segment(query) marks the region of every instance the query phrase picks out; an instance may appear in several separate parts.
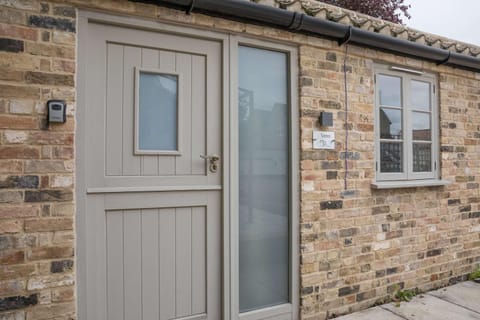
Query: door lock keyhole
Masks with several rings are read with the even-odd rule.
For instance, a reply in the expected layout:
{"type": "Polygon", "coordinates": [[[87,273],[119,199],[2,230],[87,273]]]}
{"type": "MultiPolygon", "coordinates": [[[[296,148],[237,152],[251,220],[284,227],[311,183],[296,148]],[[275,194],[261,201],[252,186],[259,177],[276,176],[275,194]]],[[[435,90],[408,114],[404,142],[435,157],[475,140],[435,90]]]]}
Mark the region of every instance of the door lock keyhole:
{"type": "Polygon", "coordinates": [[[201,158],[209,161],[209,168],[210,172],[215,173],[217,172],[218,168],[218,163],[220,159],[220,156],[219,156],[215,154],[211,155],[200,155],[201,158]]]}

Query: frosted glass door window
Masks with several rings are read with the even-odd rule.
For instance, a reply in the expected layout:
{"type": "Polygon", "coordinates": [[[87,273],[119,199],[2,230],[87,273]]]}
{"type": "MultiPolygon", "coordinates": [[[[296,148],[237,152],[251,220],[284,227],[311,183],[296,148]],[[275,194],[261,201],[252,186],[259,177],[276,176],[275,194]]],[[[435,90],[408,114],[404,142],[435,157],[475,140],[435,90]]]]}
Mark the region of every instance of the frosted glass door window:
{"type": "Polygon", "coordinates": [[[166,74],[139,71],[138,98],[138,117],[137,121],[138,131],[137,144],[139,152],[146,151],[178,151],[177,135],[178,117],[178,76],[166,74]]]}
{"type": "Polygon", "coordinates": [[[239,108],[238,112],[239,122],[239,298],[240,312],[248,311],[289,302],[289,175],[288,82],[288,71],[287,54],[273,51],[241,46],[239,50],[239,108]]]}

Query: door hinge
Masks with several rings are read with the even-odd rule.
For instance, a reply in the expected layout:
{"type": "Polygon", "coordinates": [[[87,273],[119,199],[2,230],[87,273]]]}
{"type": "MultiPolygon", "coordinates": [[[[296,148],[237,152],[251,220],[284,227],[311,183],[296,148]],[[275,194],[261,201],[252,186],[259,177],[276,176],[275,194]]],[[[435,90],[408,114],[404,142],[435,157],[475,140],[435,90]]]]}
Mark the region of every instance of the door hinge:
{"type": "Polygon", "coordinates": [[[375,162],[376,171],[378,171],[378,161],[375,162]]]}
{"type": "Polygon", "coordinates": [[[436,85],[433,85],[433,92],[435,95],[436,91],[436,85]]]}
{"type": "Polygon", "coordinates": [[[434,170],[437,170],[437,163],[435,160],[434,165],[434,170]]]}

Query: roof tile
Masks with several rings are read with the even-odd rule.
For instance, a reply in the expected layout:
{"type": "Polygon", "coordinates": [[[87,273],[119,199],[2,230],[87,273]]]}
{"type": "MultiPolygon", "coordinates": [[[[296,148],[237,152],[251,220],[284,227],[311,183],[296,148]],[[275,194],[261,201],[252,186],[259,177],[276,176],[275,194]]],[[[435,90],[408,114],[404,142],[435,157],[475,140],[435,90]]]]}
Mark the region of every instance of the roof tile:
{"type": "Polygon", "coordinates": [[[324,19],[361,28],[362,29],[381,33],[390,36],[400,38],[434,47],[446,49],[451,51],[476,57],[480,55],[480,46],[478,46],[446,38],[438,35],[432,34],[409,28],[405,26],[376,18],[363,14],[331,5],[315,0],[246,0],[253,2],[276,7],[285,8],[292,11],[302,12],[320,19],[324,19]]]}

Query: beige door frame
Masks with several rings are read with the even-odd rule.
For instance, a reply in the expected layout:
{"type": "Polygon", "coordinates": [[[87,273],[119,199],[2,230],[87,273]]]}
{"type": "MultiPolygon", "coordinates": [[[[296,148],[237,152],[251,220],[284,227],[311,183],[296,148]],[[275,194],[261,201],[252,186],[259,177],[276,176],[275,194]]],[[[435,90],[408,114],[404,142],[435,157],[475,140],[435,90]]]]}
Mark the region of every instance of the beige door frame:
{"type": "Polygon", "coordinates": [[[222,113],[223,133],[222,148],[223,152],[222,159],[223,174],[222,181],[222,238],[223,270],[222,281],[223,319],[273,319],[277,317],[284,319],[298,319],[299,303],[299,220],[299,125],[297,83],[298,73],[297,68],[298,60],[296,47],[288,44],[266,42],[262,39],[248,38],[187,26],[179,26],[152,20],[139,19],[83,10],[78,11],[78,40],[77,45],[78,67],[77,71],[76,146],[76,219],[77,303],[78,318],[84,320],[86,308],[85,298],[87,294],[85,286],[86,281],[85,250],[85,234],[79,231],[85,228],[85,217],[78,213],[84,212],[87,191],[85,177],[86,169],[83,157],[85,150],[83,143],[79,137],[83,136],[86,129],[84,109],[85,103],[86,57],[88,53],[88,22],[96,22],[144,30],[159,31],[202,39],[213,40],[222,43],[222,113]],[[238,180],[237,168],[238,144],[238,119],[235,112],[237,104],[237,54],[236,50],[239,43],[288,53],[290,65],[290,165],[290,181],[291,241],[290,245],[291,259],[290,291],[292,303],[239,315],[238,302],[238,243],[237,239],[238,235],[238,208],[236,204],[238,187],[234,182],[238,180]]]}

